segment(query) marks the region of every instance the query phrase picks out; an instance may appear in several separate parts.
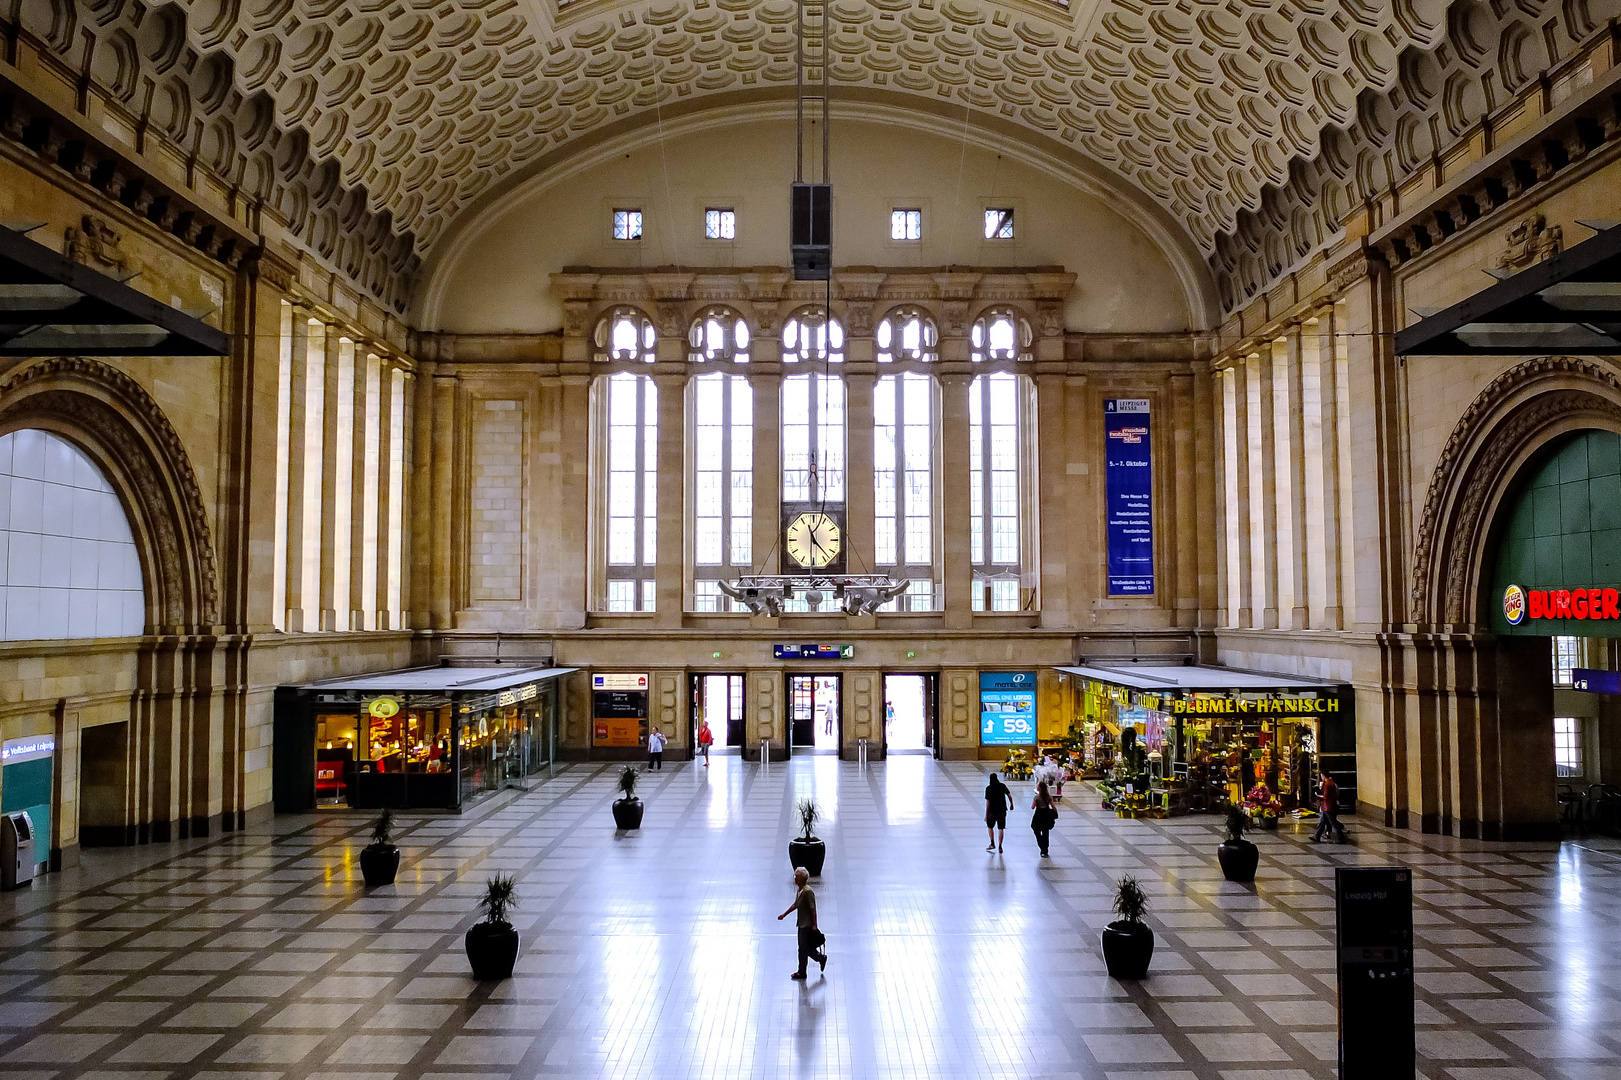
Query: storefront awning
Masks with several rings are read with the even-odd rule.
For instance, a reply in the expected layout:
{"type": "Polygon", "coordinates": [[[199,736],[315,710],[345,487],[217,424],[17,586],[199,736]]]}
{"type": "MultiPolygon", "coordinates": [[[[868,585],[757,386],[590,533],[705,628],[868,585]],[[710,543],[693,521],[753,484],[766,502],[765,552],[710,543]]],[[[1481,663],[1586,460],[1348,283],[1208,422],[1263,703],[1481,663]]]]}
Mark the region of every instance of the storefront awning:
{"type": "Polygon", "coordinates": [[[16,228],[0,225],[0,356],[222,356],[230,354],[230,336],[195,317],[141,293],[120,280],[71,259],[25,236],[31,226],[16,228]]]}
{"type": "Polygon", "coordinates": [[[1519,271],[1459,303],[1425,317],[1395,334],[1395,352],[1401,355],[1525,355],[1559,353],[1621,355],[1621,226],[1614,222],[1590,222],[1587,227],[1599,230],[1596,236],[1519,271]]]}
{"type": "Polygon", "coordinates": [[[571,667],[514,667],[507,665],[411,668],[329,679],[300,685],[297,689],[328,693],[353,692],[376,694],[399,693],[492,693],[558,677],[578,670],[571,667]]]}
{"type": "Polygon", "coordinates": [[[1293,675],[1265,673],[1218,667],[1183,665],[1133,665],[1126,666],[1094,665],[1090,666],[1058,667],[1058,671],[1134,690],[1167,693],[1185,692],[1204,693],[1266,693],[1278,695],[1294,692],[1322,692],[1338,690],[1346,684],[1293,675]]]}

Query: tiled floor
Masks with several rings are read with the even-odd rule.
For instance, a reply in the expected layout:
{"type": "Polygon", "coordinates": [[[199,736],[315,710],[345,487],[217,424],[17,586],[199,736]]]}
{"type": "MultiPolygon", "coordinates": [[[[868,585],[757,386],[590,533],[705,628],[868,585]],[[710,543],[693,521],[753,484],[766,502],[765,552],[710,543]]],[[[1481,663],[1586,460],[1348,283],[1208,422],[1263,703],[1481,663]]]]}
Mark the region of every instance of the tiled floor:
{"type": "Polygon", "coordinates": [[[1263,865],[1255,889],[1224,884],[1214,861],[1215,818],[1120,822],[1072,786],[1045,865],[1026,827],[1012,828],[1005,858],[984,853],[980,767],[903,756],[865,770],[820,756],[761,771],[732,757],[649,775],[644,829],[616,836],[609,813],[614,769],[574,765],[528,793],[494,798],[461,818],[411,818],[399,836],[407,855],[399,886],[366,893],[355,860],[369,821],[357,816],[284,817],[264,832],[85,856],[85,867],[0,898],[0,1080],[126,1080],[609,1077],[1132,1078],[1136,1080],[1327,1080],[1335,1075],[1331,870],[1337,862],[1406,862],[1418,872],[1420,1074],[1434,1080],[1621,1080],[1621,844],[1604,839],[1540,845],[1491,845],[1389,832],[1353,820],[1354,847],[1316,847],[1288,831],[1262,837],[1263,865]],[[818,889],[832,957],[826,974],[795,985],[792,927],[773,918],[792,899],[786,854],[793,799],[807,794],[823,804],[830,855],[818,889]],[[483,880],[497,869],[519,875],[524,946],[514,980],[483,986],[469,980],[461,940],[483,880]],[[1149,888],[1158,943],[1150,979],[1132,986],[1107,979],[1097,947],[1114,877],[1137,873],[1149,888]]]}

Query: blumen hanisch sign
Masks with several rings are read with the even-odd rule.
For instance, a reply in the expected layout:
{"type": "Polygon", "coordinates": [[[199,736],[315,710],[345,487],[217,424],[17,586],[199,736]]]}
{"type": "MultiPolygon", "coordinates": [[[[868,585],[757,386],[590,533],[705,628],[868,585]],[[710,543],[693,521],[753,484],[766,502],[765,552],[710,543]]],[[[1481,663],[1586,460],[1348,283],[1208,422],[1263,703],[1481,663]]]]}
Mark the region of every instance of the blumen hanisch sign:
{"type": "Polygon", "coordinates": [[[1112,596],[1149,595],[1155,592],[1152,514],[1149,401],[1145,399],[1105,399],[1106,460],[1105,464],[1108,573],[1108,594],[1112,596]]]}

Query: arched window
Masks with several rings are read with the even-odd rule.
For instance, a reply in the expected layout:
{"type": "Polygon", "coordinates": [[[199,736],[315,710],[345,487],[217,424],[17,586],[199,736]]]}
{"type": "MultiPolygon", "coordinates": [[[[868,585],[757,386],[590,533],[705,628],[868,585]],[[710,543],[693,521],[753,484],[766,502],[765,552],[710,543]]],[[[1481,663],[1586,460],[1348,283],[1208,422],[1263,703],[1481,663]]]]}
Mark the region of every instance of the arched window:
{"type": "Polygon", "coordinates": [[[606,609],[611,612],[652,611],[655,607],[657,500],[658,389],[650,376],[621,372],[602,381],[606,418],[606,529],[606,609]]]}
{"type": "Polygon", "coordinates": [[[650,363],[654,362],[657,333],[651,320],[641,311],[633,307],[623,306],[614,308],[607,312],[598,323],[595,335],[595,360],[600,361],[640,361],[650,363]]]}
{"type": "Polygon", "coordinates": [[[784,322],[781,338],[781,359],[783,363],[810,362],[842,363],[843,359],[844,331],[837,319],[827,320],[825,310],[819,306],[800,308],[784,322]]]}
{"type": "Polygon", "coordinates": [[[702,613],[726,610],[718,581],[750,573],[752,556],[753,458],[752,389],[746,376],[716,372],[692,380],[692,443],[688,452],[693,464],[692,552],[695,571],[693,609],[702,613]]]}
{"type": "Polygon", "coordinates": [[[732,361],[738,363],[748,363],[749,357],[750,333],[747,322],[735,311],[725,306],[714,306],[701,311],[689,330],[689,359],[693,362],[732,361]]]}
{"type": "Polygon", "coordinates": [[[1035,598],[1023,591],[1027,547],[1032,538],[1033,496],[1028,489],[1034,473],[1028,458],[1034,443],[1028,378],[1007,371],[976,376],[970,384],[971,560],[973,569],[972,604],[973,610],[1016,611],[1027,607],[1035,598]]]}
{"type": "Polygon", "coordinates": [[[1005,308],[992,308],[985,311],[974,323],[971,332],[971,355],[974,362],[1015,360],[1026,361],[1032,359],[1031,350],[1033,338],[1029,322],[1016,312],[1005,308]]]}
{"type": "Polygon", "coordinates": [[[145,593],[140,558],[123,504],[97,466],[72,443],[47,431],[27,429],[0,435],[0,486],[9,515],[0,529],[0,617],[3,621],[3,641],[138,636],[145,630],[145,593]]]}
{"type": "Polygon", "coordinates": [[[917,307],[903,306],[890,311],[878,324],[875,331],[878,362],[909,361],[933,362],[937,357],[936,349],[938,337],[936,326],[927,313],[917,307]]]}
{"type": "Polygon", "coordinates": [[[933,611],[937,592],[934,498],[935,420],[937,394],[934,379],[920,372],[881,376],[874,387],[874,544],[876,569],[908,582],[908,589],[901,597],[886,604],[883,610],[933,611]]]}

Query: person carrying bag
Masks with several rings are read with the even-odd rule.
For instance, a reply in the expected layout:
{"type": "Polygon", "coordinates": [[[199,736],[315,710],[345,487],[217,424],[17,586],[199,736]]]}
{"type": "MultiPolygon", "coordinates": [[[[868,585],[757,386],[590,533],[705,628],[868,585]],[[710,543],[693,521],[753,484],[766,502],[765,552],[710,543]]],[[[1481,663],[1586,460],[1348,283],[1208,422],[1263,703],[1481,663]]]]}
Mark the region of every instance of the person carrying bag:
{"type": "Polygon", "coordinates": [[[1037,793],[1032,805],[1033,811],[1031,822],[1031,827],[1036,837],[1042,858],[1050,857],[1048,852],[1050,831],[1056,822],[1057,817],[1046,779],[1038,783],[1037,793]]]}

